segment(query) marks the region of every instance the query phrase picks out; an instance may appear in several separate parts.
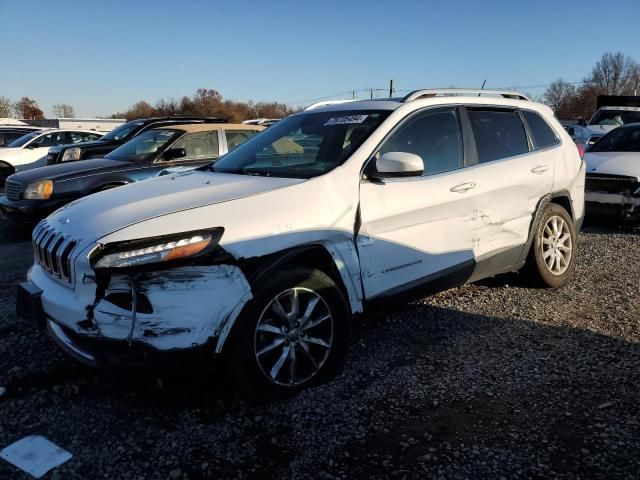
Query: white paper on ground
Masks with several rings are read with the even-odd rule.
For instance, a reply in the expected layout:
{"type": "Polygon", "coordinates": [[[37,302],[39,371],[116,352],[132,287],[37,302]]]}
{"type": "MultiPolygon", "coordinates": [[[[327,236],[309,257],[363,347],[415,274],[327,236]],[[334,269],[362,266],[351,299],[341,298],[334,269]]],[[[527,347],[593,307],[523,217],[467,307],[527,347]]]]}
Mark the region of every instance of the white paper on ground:
{"type": "Polygon", "coordinates": [[[0,457],[13,465],[37,478],[41,477],[50,470],[62,464],[71,458],[72,454],[56,445],[45,438],[41,436],[28,436],[8,446],[0,452],[0,457]]]}

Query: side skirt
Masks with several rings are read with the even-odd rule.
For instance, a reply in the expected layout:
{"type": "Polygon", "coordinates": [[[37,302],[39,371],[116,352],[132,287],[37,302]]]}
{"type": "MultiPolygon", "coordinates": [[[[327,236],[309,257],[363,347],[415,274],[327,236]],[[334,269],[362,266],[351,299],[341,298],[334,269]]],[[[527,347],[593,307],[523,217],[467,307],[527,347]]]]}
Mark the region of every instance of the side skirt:
{"type": "Polygon", "coordinates": [[[404,303],[431,295],[455,287],[463,285],[469,281],[474,271],[476,264],[475,260],[470,260],[458,265],[454,266],[432,274],[426,277],[401,285],[367,300],[365,306],[365,311],[383,307],[388,307],[392,304],[397,303],[404,303]]]}

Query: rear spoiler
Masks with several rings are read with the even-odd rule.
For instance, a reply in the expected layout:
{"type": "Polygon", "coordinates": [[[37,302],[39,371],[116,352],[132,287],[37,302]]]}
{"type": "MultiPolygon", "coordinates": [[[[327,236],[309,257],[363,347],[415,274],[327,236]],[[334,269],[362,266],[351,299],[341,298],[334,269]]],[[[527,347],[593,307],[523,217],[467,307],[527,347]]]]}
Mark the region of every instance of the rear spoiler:
{"type": "Polygon", "coordinates": [[[630,107],[640,107],[640,96],[628,96],[606,95],[599,95],[597,98],[597,108],[606,107],[623,107],[621,106],[630,107]]]}

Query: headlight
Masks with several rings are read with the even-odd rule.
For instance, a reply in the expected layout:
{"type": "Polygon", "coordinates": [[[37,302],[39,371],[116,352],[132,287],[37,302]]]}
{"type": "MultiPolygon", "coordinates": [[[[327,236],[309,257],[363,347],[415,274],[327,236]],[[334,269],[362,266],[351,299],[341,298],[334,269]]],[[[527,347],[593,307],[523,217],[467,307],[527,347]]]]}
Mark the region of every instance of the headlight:
{"type": "Polygon", "coordinates": [[[61,160],[62,162],[79,160],[81,155],[81,149],[78,147],[73,147],[75,148],[70,148],[65,151],[63,155],[61,160]]]}
{"type": "Polygon", "coordinates": [[[106,246],[98,252],[99,257],[93,263],[93,269],[114,269],[125,268],[183,260],[203,254],[216,246],[223,233],[223,228],[213,230],[185,233],[176,235],[131,241],[106,246]]]}
{"type": "Polygon", "coordinates": [[[24,199],[33,199],[48,200],[52,196],[53,190],[53,184],[52,180],[44,180],[35,182],[28,185],[24,193],[24,199]]]}

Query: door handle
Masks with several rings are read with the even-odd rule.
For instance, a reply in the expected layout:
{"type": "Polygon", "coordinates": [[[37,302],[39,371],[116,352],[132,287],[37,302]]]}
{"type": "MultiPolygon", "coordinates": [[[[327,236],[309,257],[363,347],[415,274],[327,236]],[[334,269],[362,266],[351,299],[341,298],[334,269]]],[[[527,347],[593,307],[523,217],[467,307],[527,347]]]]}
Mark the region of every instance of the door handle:
{"type": "Polygon", "coordinates": [[[473,182],[467,182],[469,183],[464,183],[454,186],[450,188],[450,191],[456,193],[464,193],[471,189],[475,188],[476,184],[473,182]]]}
{"type": "Polygon", "coordinates": [[[531,169],[531,173],[536,174],[541,174],[547,171],[550,168],[546,165],[539,165],[531,169]]]}

